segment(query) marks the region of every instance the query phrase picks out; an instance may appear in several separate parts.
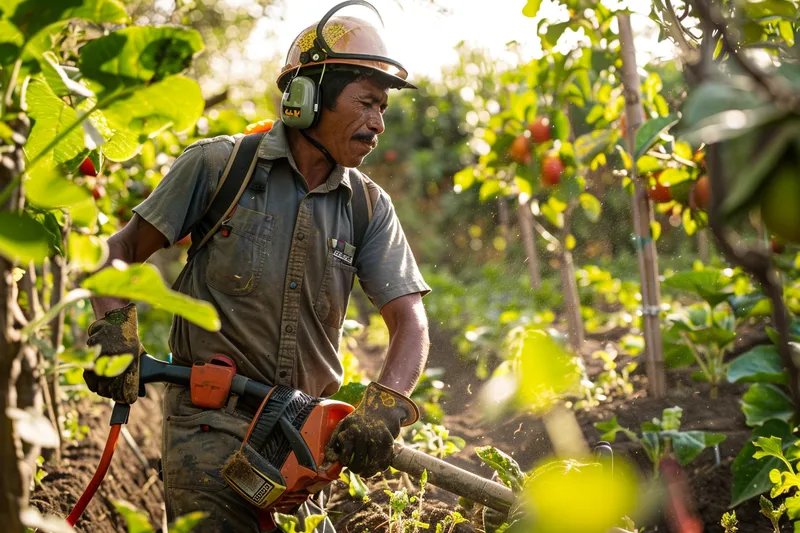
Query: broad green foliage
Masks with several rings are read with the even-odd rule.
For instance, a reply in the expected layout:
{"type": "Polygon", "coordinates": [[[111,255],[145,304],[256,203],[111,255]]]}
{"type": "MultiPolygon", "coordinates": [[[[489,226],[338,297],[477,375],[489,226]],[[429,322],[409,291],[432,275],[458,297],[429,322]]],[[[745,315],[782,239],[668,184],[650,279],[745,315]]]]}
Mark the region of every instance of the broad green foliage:
{"type": "Polygon", "coordinates": [[[177,292],[167,289],[159,273],[152,265],[144,263],[125,267],[116,265],[105,269],[84,280],[81,286],[98,295],[130,299],[147,303],[158,309],[168,310],[209,330],[217,330],[221,327],[218,315],[214,307],[209,302],[201,302],[177,292]]]}
{"type": "Polygon", "coordinates": [[[616,415],[609,421],[596,423],[595,427],[603,432],[601,439],[610,442],[615,442],[617,433],[622,432],[631,440],[642,445],[656,472],[661,461],[668,453],[673,453],[680,464],[685,466],[695,459],[704,449],[714,446],[725,440],[724,434],[700,431],[680,431],[681,419],[683,410],[678,407],[664,409],[661,420],[656,418],[649,422],[643,422],[640,435],[618,424],[616,415]]]}
{"type": "Polygon", "coordinates": [[[29,116],[35,121],[27,143],[25,145],[25,152],[30,160],[45,155],[55,164],[64,163],[73,159],[84,149],[84,139],[82,131],[74,127],[78,120],[78,114],[75,109],[60,99],[45,81],[41,78],[34,78],[30,83],[26,92],[26,101],[29,111],[29,116]],[[52,148],[52,154],[43,154],[47,148],[52,148]],[[58,138],[58,142],[55,147],[49,146],[58,138]]]}
{"type": "Polygon", "coordinates": [[[647,121],[637,130],[635,140],[635,148],[633,156],[634,161],[638,161],[658,140],[669,128],[678,122],[678,116],[674,114],[668,116],[655,118],[647,121]]]}
{"type": "Polygon", "coordinates": [[[753,443],[756,450],[753,454],[753,458],[757,460],[768,458],[781,462],[781,467],[770,470],[769,479],[772,485],[770,492],[770,498],[775,499],[785,495],[784,501],[777,507],[765,498],[761,497],[761,511],[772,523],[775,531],[779,531],[778,523],[785,511],[794,524],[794,529],[797,530],[800,522],[800,477],[792,463],[797,461],[798,451],[795,444],[790,448],[785,448],[781,438],[776,436],[760,437],[753,443]]]}
{"type": "Polygon", "coordinates": [[[40,263],[50,250],[50,235],[44,226],[25,213],[0,212],[0,253],[9,258],[24,264],[31,262],[40,263]]]}
{"type": "Polygon", "coordinates": [[[733,383],[741,382],[745,383],[762,382],[788,385],[789,378],[783,361],[778,353],[776,345],[761,345],[753,348],[747,352],[739,356],[729,365],[727,376],[728,380],[733,383]]]}
{"type": "Polygon", "coordinates": [[[733,481],[731,499],[731,508],[748,499],[768,491],[772,486],[769,477],[770,472],[775,469],[786,468],[779,458],[763,456],[757,459],[753,457],[757,450],[754,443],[761,438],[774,436],[780,439],[782,448],[785,452],[797,442],[798,438],[792,434],[792,429],[786,422],[775,419],[771,419],[755,429],[749,441],[738,454],[732,465],[733,481]]]}

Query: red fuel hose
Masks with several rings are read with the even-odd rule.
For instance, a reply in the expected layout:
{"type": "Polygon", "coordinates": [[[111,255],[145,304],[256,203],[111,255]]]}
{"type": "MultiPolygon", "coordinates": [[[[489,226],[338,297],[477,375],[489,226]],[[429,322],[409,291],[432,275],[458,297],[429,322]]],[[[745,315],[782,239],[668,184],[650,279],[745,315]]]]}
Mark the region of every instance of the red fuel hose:
{"type": "Polygon", "coordinates": [[[102,482],[107,472],[111,462],[121,430],[122,423],[112,424],[99,465],[89,484],[74,507],[67,519],[69,525],[74,526],[81,516],[102,482]]]}

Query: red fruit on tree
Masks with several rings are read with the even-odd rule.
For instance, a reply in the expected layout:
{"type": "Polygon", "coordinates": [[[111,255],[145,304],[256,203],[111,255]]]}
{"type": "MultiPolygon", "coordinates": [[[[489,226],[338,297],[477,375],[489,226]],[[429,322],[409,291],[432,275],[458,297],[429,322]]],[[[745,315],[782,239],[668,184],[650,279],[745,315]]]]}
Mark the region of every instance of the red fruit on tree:
{"type": "Polygon", "coordinates": [[[384,157],[384,161],[388,163],[391,163],[398,159],[398,154],[396,150],[392,149],[389,149],[385,152],[384,157]]]}
{"type": "Polygon", "coordinates": [[[520,164],[526,165],[530,164],[531,160],[530,140],[523,135],[518,136],[520,137],[515,138],[509,148],[509,155],[514,161],[520,164]]]}
{"type": "Polygon", "coordinates": [[[707,176],[701,176],[695,183],[692,196],[693,196],[695,207],[700,210],[706,210],[710,202],[711,192],[709,180],[707,176]]]}
{"type": "Polygon", "coordinates": [[[656,203],[666,203],[672,201],[672,197],[670,187],[662,184],[659,180],[661,171],[654,176],[655,181],[655,185],[649,187],[647,193],[649,198],[656,203]]]}
{"type": "Polygon", "coordinates": [[[538,117],[535,121],[527,126],[529,132],[534,143],[540,144],[551,140],[551,127],[550,120],[546,117],[538,117]]]}
{"type": "Polygon", "coordinates": [[[553,186],[558,185],[565,167],[560,157],[556,154],[547,156],[543,161],[542,165],[541,178],[544,185],[549,186],[553,186]]]}
{"type": "Polygon", "coordinates": [[[79,166],[79,170],[83,175],[92,176],[97,176],[97,171],[91,159],[87,157],[79,166]]]}
{"type": "Polygon", "coordinates": [[[106,195],[106,192],[102,184],[96,184],[92,191],[92,194],[95,200],[98,200],[106,195]]]}

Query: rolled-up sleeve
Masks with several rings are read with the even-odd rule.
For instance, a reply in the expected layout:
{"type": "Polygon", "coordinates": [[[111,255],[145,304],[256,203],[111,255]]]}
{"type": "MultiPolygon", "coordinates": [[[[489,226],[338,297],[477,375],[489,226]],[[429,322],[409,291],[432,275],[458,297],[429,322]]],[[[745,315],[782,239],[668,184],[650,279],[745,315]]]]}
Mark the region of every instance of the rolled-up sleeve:
{"type": "Polygon", "coordinates": [[[151,194],[133,210],[162,233],[171,245],[189,234],[202,217],[219,179],[219,175],[224,168],[231,151],[233,142],[217,138],[207,142],[196,143],[187,148],[174,162],[169,171],[151,194]]]}
{"type": "Polygon", "coordinates": [[[430,288],[425,282],[420,272],[388,195],[381,193],[374,207],[374,212],[356,261],[357,274],[361,285],[367,295],[378,309],[394,299],[405,295],[417,293],[424,295],[430,292],[430,288]]]}

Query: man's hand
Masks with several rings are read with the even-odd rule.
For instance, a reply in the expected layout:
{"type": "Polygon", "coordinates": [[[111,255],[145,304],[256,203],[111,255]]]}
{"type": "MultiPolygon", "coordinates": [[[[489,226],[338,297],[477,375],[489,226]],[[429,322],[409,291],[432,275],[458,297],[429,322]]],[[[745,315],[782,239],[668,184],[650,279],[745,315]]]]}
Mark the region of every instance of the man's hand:
{"type": "Polygon", "coordinates": [[[126,370],[120,375],[113,377],[98,376],[94,371],[84,370],[84,380],[91,391],[120,403],[132,404],[138,399],[139,383],[139,364],[141,355],[145,353],[138,336],[138,322],[135,304],[130,304],[124,307],[107,312],[104,317],[91,324],[88,330],[89,338],[86,344],[90,346],[101,345],[100,355],[111,356],[129,354],[133,355],[134,359],[126,370]]]}
{"type": "Polygon", "coordinates": [[[399,435],[401,426],[407,426],[417,421],[419,417],[419,410],[412,400],[397,392],[373,381],[366,390],[361,402],[355,411],[343,419],[336,428],[326,450],[326,458],[332,461],[336,460],[357,474],[368,477],[389,468],[392,456],[394,439],[399,435]]]}

